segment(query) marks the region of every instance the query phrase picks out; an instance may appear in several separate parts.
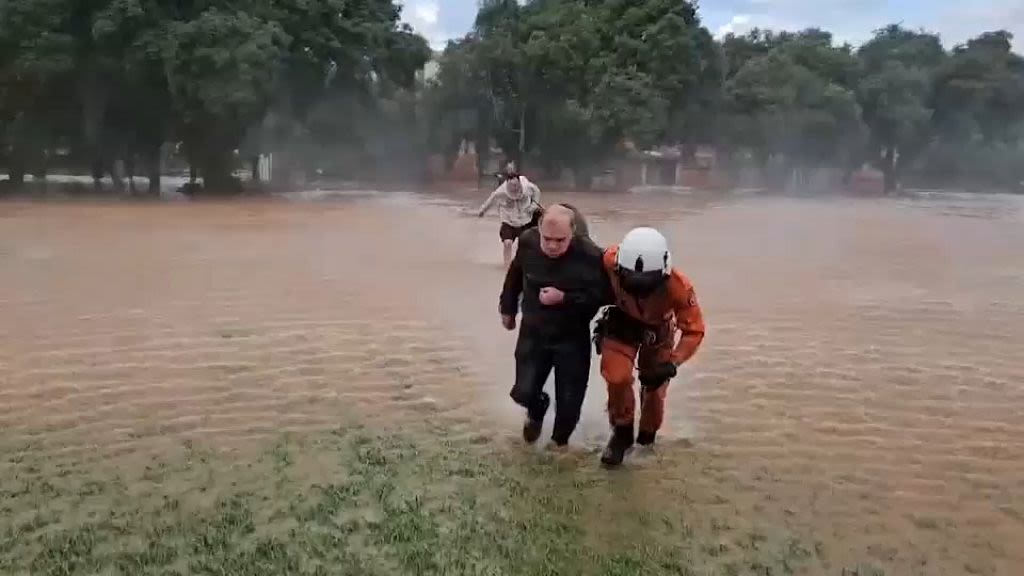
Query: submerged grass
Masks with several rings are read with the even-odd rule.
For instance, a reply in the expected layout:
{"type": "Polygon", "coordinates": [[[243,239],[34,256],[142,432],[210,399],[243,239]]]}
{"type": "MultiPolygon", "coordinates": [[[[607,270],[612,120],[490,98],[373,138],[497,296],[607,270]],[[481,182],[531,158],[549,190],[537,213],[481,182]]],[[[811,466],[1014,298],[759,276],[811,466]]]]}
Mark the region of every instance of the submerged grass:
{"type": "Polygon", "coordinates": [[[324,435],[282,439],[253,460],[225,462],[189,443],[176,455],[129,471],[85,465],[70,469],[30,463],[22,452],[19,461],[6,469],[0,503],[5,513],[0,536],[0,573],[46,575],[107,574],[327,575],[454,574],[479,575],[792,574],[812,553],[796,542],[783,540],[771,550],[763,537],[747,535],[746,547],[721,545],[721,535],[707,531],[709,540],[699,541],[686,517],[686,505],[675,501],[633,508],[620,504],[638,487],[587,466],[514,450],[489,450],[486,442],[435,435],[374,433],[356,427],[324,435]]]}

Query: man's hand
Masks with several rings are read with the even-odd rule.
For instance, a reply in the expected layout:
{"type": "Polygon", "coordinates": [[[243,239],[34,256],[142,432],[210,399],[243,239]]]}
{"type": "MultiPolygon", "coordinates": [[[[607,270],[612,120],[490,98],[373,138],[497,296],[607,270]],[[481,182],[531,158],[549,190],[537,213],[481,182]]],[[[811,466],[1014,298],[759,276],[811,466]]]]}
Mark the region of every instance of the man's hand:
{"type": "Polygon", "coordinates": [[[546,306],[551,306],[560,304],[564,301],[565,293],[553,287],[545,287],[540,290],[539,297],[539,301],[546,306]]]}
{"type": "Polygon", "coordinates": [[[515,316],[501,314],[501,320],[502,324],[506,330],[511,331],[515,330],[516,326],[516,321],[515,316]]]}
{"type": "Polygon", "coordinates": [[[641,385],[653,390],[658,388],[666,383],[677,374],[677,369],[676,365],[670,362],[663,362],[655,365],[645,370],[640,370],[639,378],[641,385]]]}

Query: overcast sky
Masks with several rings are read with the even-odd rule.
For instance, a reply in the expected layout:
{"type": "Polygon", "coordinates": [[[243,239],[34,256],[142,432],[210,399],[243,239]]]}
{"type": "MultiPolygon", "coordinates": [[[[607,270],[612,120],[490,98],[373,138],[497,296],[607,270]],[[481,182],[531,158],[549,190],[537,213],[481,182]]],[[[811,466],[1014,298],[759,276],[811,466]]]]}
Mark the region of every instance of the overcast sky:
{"type": "MultiPolygon", "coordinates": [[[[858,44],[869,38],[873,30],[894,22],[902,22],[905,26],[916,29],[922,27],[939,34],[946,46],[950,47],[982,32],[1002,28],[1015,34],[1014,47],[1020,52],[1024,46],[1024,0],[705,0],[699,3],[699,14],[703,23],[717,36],[730,32],[742,33],[754,27],[794,30],[817,26],[832,32],[838,40],[858,44]]],[[[397,0],[404,5],[402,18],[429,40],[435,49],[442,49],[448,39],[463,35],[471,28],[477,10],[478,0],[397,0]]]]}

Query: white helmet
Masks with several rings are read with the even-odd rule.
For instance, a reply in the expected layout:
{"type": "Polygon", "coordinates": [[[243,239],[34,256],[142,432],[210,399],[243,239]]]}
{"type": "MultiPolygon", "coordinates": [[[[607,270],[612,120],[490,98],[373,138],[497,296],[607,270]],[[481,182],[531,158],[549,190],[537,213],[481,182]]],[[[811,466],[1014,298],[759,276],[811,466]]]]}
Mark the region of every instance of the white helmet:
{"type": "Polygon", "coordinates": [[[637,273],[644,273],[659,271],[665,276],[670,275],[671,265],[671,256],[665,237],[655,229],[647,227],[639,227],[633,229],[626,234],[619,246],[617,256],[617,265],[622,269],[637,273]]]}

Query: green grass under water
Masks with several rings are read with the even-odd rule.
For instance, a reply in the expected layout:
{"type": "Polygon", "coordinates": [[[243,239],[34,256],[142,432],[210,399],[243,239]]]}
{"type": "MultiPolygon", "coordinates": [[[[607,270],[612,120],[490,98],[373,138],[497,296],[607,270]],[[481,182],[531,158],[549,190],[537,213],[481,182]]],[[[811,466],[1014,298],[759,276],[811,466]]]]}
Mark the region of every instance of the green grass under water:
{"type": "Polygon", "coordinates": [[[683,501],[630,505],[630,498],[643,487],[594,466],[590,459],[561,459],[516,449],[497,449],[487,442],[444,438],[443,434],[373,433],[357,428],[316,436],[283,438],[256,458],[229,462],[189,445],[178,454],[131,469],[81,464],[74,466],[34,465],[22,455],[3,454],[9,463],[0,492],[0,574],[299,575],[467,574],[471,575],[786,574],[796,571],[814,553],[790,538],[771,543],[761,536],[737,535],[729,545],[718,535],[694,528],[683,501]]]}

